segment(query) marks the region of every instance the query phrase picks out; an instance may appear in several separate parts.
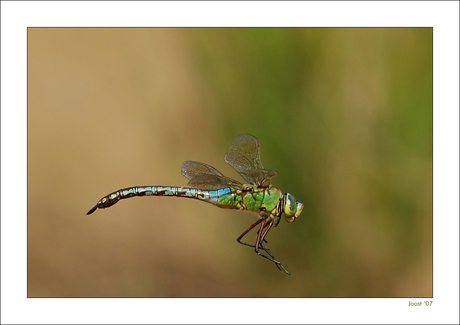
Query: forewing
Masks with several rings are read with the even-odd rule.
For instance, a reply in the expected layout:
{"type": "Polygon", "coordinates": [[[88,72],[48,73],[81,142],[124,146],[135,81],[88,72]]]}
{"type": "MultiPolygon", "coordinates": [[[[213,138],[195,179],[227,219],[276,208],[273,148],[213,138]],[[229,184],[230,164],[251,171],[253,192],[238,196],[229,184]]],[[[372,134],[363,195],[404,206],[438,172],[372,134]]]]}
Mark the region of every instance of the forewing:
{"type": "Polygon", "coordinates": [[[224,159],[229,164],[237,171],[238,171],[245,180],[253,184],[256,184],[262,186],[268,186],[271,178],[276,177],[278,172],[264,169],[260,157],[260,143],[258,139],[249,134],[241,134],[232,143],[224,159]]]}
{"type": "Polygon", "coordinates": [[[218,170],[211,166],[203,163],[192,161],[185,161],[182,166],[182,175],[189,179],[189,185],[199,189],[208,190],[214,190],[226,187],[242,188],[242,184],[230,178],[223,176],[218,170]]]}

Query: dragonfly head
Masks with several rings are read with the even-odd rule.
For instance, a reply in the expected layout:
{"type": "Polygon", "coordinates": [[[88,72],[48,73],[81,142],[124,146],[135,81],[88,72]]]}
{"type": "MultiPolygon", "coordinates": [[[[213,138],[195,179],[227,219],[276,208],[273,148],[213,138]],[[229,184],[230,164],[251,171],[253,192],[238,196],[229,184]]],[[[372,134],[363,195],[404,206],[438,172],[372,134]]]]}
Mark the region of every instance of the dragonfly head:
{"type": "Polygon", "coordinates": [[[288,223],[290,223],[296,220],[300,215],[302,211],[304,206],[302,202],[297,202],[295,198],[289,193],[286,193],[285,197],[284,198],[284,212],[285,218],[288,223]]]}

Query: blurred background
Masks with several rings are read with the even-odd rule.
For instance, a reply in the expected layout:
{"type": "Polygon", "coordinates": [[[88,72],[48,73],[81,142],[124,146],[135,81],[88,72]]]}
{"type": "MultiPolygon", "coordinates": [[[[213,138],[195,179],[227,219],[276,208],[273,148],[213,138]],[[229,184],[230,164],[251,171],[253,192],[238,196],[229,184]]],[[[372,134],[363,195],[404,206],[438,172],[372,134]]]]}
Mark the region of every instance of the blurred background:
{"type": "MultiPolygon", "coordinates": [[[[432,297],[432,28],[28,28],[28,297],[432,297]],[[181,163],[190,159],[210,164],[229,177],[243,180],[223,159],[233,138],[247,132],[261,140],[263,166],[280,172],[273,184],[306,204],[301,217],[292,225],[283,221],[266,236],[273,253],[293,275],[288,276],[251,249],[238,244],[235,239],[258,218],[252,213],[220,209],[196,200],[158,197],[131,198],[87,217],[86,212],[102,197],[121,188],[138,185],[186,186],[187,180],[181,174],[181,163]]],[[[255,232],[249,233],[246,240],[255,240],[255,232]]]]}

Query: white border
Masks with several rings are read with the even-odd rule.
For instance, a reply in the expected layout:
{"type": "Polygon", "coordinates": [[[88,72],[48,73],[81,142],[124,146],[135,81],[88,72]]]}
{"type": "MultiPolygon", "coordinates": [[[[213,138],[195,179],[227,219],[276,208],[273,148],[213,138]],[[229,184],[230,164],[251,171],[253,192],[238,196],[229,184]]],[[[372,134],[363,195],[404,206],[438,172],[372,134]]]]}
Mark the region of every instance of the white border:
{"type": "Polygon", "coordinates": [[[1,198],[1,296],[1,323],[8,323],[225,323],[455,323],[459,321],[458,309],[459,299],[459,114],[459,6],[458,2],[341,2],[93,2],[2,2],[1,7],[1,198]],[[26,216],[25,190],[27,183],[27,141],[26,88],[27,28],[41,26],[185,26],[341,26],[363,26],[434,27],[434,264],[434,303],[430,308],[412,309],[407,307],[408,299],[153,299],[27,299],[26,216]]]}

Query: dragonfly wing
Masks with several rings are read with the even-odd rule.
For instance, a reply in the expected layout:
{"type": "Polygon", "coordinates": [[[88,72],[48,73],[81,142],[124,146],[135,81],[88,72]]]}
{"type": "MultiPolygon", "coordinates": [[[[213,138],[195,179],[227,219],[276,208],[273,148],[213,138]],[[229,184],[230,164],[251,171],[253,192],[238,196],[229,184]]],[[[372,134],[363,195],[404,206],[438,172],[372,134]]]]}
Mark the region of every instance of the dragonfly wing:
{"type": "Polygon", "coordinates": [[[242,184],[236,181],[221,174],[218,170],[211,166],[203,163],[192,161],[185,161],[182,166],[182,175],[189,179],[189,183],[188,184],[196,188],[207,190],[214,190],[226,187],[232,187],[236,188],[241,189],[243,188],[242,184]]]}
{"type": "Polygon", "coordinates": [[[271,182],[271,179],[279,175],[276,171],[272,170],[264,169],[260,169],[262,170],[252,170],[244,172],[240,172],[240,173],[244,179],[253,184],[255,184],[264,187],[269,186],[271,182]]]}
{"type": "Polygon", "coordinates": [[[194,161],[185,161],[182,165],[182,175],[183,175],[190,180],[200,175],[212,175],[224,177],[223,174],[218,171],[218,170],[211,166],[206,164],[194,161]]]}
{"type": "Polygon", "coordinates": [[[224,159],[229,164],[237,171],[238,171],[245,180],[253,184],[256,184],[262,186],[268,186],[272,177],[279,175],[276,171],[264,169],[260,157],[260,143],[258,139],[251,135],[247,134],[241,134],[232,143],[224,159]]]}

